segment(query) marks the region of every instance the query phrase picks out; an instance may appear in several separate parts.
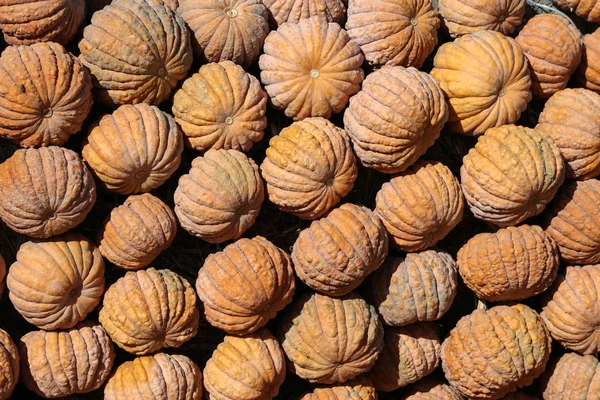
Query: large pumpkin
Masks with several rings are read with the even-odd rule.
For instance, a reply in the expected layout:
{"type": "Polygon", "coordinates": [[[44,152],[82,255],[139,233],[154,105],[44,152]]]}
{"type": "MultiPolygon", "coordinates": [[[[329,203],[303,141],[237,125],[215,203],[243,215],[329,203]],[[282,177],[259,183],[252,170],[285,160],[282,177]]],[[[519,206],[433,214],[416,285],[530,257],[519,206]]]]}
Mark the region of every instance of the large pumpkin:
{"type": "Polygon", "coordinates": [[[442,381],[429,377],[427,377],[410,386],[410,389],[406,395],[402,397],[399,397],[399,400],[464,400],[464,398],[456,388],[442,381]]]}
{"type": "Polygon", "coordinates": [[[589,22],[596,23],[600,23],[600,3],[596,0],[553,0],[554,4],[563,9],[573,13],[589,22]]]}
{"type": "Polygon", "coordinates": [[[333,22],[342,23],[346,16],[346,0],[263,0],[263,2],[268,9],[270,18],[275,25],[283,24],[287,22],[292,23],[297,23],[302,19],[306,19],[315,16],[319,16],[323,17],[329,22],[333,22]]]}
{"type": "Polygon", "coordinates": [[[325,387],[320,387],[316,388],[311,392],[303,395],[297,400],[377,400],[377,393],[372,383],[365,375],[361,375],[360,377],[346,382],[325,387]]]}
{"type": "Polygon", "coordinates": [[[509,36],[521,25],[525,12],[526,0],[438,0],[439,6],[439,11],[443,19],[444,24],[452,37],[460,36],[478,31],[493,30],[509,36]]]}
{"type": "Polygon", "coordinates": [[[19,355],[17,347],[7,332],[0,329],[0,400],[6,400],[10,399],[13,391],[19,379],[19,355]]]}
{"type": "Polygon", "coordinates": [[[580,86],[600,93],[600,29],[596,29],[595,31],[583,37],[583,49],[581,62],[575,74],[575,79],[580,86]]]}
{"type": "Polygon", "coordinates": [[[577,400],[594,400],[599,398],[600,394],[600,364],[596,357],[591,355],[583,356],[573,353],[566,353],[550,366],[546,372],[541,386],[544,400],[562,400],[566,399],[577,400]]]}

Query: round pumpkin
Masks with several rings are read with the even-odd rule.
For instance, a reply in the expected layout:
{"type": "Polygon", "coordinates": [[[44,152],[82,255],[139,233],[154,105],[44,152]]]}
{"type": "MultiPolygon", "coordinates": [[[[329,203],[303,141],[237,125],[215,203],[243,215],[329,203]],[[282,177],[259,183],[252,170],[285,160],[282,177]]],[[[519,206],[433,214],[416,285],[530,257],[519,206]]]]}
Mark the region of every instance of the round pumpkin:
{"type": "Polygon", "coordinates": [[[563,9],[573,13],[578,16],[590,22],[595,23],[600,23],[600,3],[596,0],[553,0],[554,4],[563,9]]]}
{"type": "Polygon", "coordinates": [[[320,387],[316,388],[311,392],[303,395],[297,400],[377,400],[377,393],[371,381],[363,375],[362,376],[344,383],[333,385],[326,387],[320,387]]]}
{"type": "Polygon", "coordinates": [[[338,113],[346,107],[349,97],[358,92],[364,77],[361,67],[364,58],[359,47],[337,23],[329,22],[323,17],[317,16],[304,19],[295,24],[285,23],[267,36],[264,46],[264,54],[259,58],[260,77],[274,107],[284,111],[285,115],[298,121],[308,117],[319,117],[330,118],[333,113],[338,113]]]}
{"type": "Polygon", "coordinates": [[[173,212],[166,204],[153,195],[148,193],[140,195],[129,196],[123,204],[112,210],[108,219],[101,230],[99,238],[100,243],[99,248],[103,256],[112,263],[122,268],[134,270],[146,267],[163,251],[171,245],[177,233],[177,221],[173,212]]]}
{"type": "Polygon", "coordinates": [[[266,116],[267,94],[262,90],[259,80],[229,60],[222,62],[203,65],[198,72],[187,79],[175,94],[173,102],[173,113],[184,134],[189,146],[200,151],[211,149],[233,149],[241,151],[249,151],[252,146],[263,138],[267,122],[266,116]]]}
{"type": "Polygon", "coordinates": [[[278,342],[265,327],[249,335],[239,337],[227,335],[222,343],[218,345],[208,361],[204,370],[204,384],[210,400],[270,400],[276,397],[285,378],[286,372],[284,354],[278,342]]]}
{"type": "Polygon", "coordinates": [[[530,385],[545,369],[551,351],[551,338],[541,318],[534,310],[522,304],[511,306],[498,306],[485,310],[477,309],[472,313],[460,319],[443,343],[441,354],[443,370],[448,381],[466,397],[470,399],[498,399],[518,388],[530,385]]]}
{"type": "Polygon", "coordinates": [[[449,106],[448,128],[457,133],[473,136],[481,135],[489,128],[513,123],[517,121],[531,99],[531,80],[528,70],[528,62],[520,47],[515,40],[494,31],[478,31],[442,45],[437,52],[434,61],[434,67],[430,74],[438,81],[447,99],[449,106]]]}
{"type": "Polygon", "coordinates": [[[261,166],[262,175],[266,182],[269,200],[283,211],[291,213],[303,219],[316,219],[323,215],[351,191],[358,174],[355,157],[352,151],[350,141],[344,131],[323,118],[310,118],[292,124],[270,140],[265,159],[261,166]]]}
{"type": "Polygon", "coordinates": [[[77,153],[71,150],[54,146],[37,149],[20,149],[0,165],[0,218],[13,230],[19,233],[38,238],[46,238],[64,233],[81,223],[90,211],[96,200],[96,190],[93,177],[77,153]]]}
{"type": "Polygon", "coordinates": [[[93,172],[107,190],[123,194],[146,193],[162,185],[179,167],[183,148],[182,136],[173,118],[156,107],[144,104],[123,105],[110,115],[104,116],[90,131],[82,150],[82,156],[93,172]]]}
{"type": "Polygon", "coordinates": [[[415,164],[383,185],[377,194],[375,213],[379,216],[390,236],[391,244],[403,251],[412,252],[434,247],[437,242],[445,237],[462,219],[464,206],[464,201],[459,182],[448,168],[440,162],[420,161],[415,164]]]}
{"type": "Polygon", "coordinates": [[[540,214],[555,195],[564,179],[565,169],[560,150],[548,136],[534,129],[512,125],[507,125],[502,127],[492,128],[479,138],[474,148],[464,157],[461,169],[461,185],[467,202],[474,215],[478,218],[501,227],[516,225],[530,217],[540,214]]]}
{"type": "Polygon", "coordinates": [[[149,399],[164,400],[176,399],[181,400],[200,400],[202,395],[202,374],[199,367],[188,357],[181,355],[171,355],[163,353],[139,357],[120,365],[108,381],[104,391],[104,400],[145,400],[149,399]]]}
{"type": "Polygon", "coordinates": [[[212,243],[219,243],[239,238],[245,231],[253,225],[260,211],[264,196],[264,187],[258,168],[254,161],[241,152],[234,150],[214,150],[210,149],[203,157],[194,158],[190,172],[181,177],[174,195],[175,205],[175,212],[183,228],[203,240],[212,243]]]}
{"type": "Polygon", "coordinates": [[[591,355],[582,356],[574,353],[566,353],[548,368],[545,378],[541,386],[544,400],[561,400],[565,399],[580,400],[592,400],[600,398],[600,367],[598,359],[591,355]]]}
{"type": "Polygon", "coordinates": [[[1,329],[0,330],[0,399],[5,400],[10,399],[13,391],[19,379],[19,355],[17,347],[7,332],[1,329]]]}
{"type": "Polygon", "coordinates": [[[166,347],[178,347],[191,338],[195,336],[199,321],[199,314],[196,304],[196,295],[191,285],[177,274],[168,269],[158,270],[151,268],[145,270],[128,272],[109,287],[104,296],[103,305],[99,314],[99,321],[116,344],[127,352],[139,355],[143,355],[155,352],[166,347]]]}
{"type": "Polygon", "coordinates": [[[465,400],[458,390],[444,382],[428,377],[422,379],[410,387],[409,392],[404,396],[399,398],[399,400],[465,400]]]}
{"type": "Polygon", "coordinates": [[[443,19],[444,24],[452,37],[455,37],[473,33],[479,31],[491,30],[499,32],[505,35],[510,35],[521,25],[525,12],[526,0],[438,0],[439,6],[439,11],[443,19]]]}
{"type": "Polygon", "coordinates": [[[269,12],[270,19],[276,26],[287,22],[297,24],[300,20],[310,18],[314,16],[320,16],[324,18],[329,22],[333,22],[342,23],[346,16],[346,0],[262,0],[269,12]]]}
{"type": "Polygon", "coordinates": [[[261,0],[179,0],[178,12],[192,31],[195,39],[194,44],[196,53],[201,57],[209,62],[217,62],[225,60],[230,60],[238,64],[249,66],[257,59],[265,38],[269,32],[268,21],[268,11],[261,0]]]}
{"type": "Polygon", "coordinates": [[[61,398],[75,394],[87,393],[97,389],[107,380],[111,371],[115,357],[113,345],[106,331],[99,325],[80,325],[67,331],[50,332],[40,331],[29,332],[20,339],[19,350],[21,365],[22,380],[28,389],[45,398],[61,398]]]}
{"type": "Polygon", "coordinates": [[[448,118],[448,108],[443,94],[437,82],[429,75],[412,68],[385,66],[367,76],[359,93],[350,99],[350,104],[344,114],[344,126],[351,139],[358,157],[363,165],[385,173],[395,173],[403,171],[421,157],[440,135],[440,131],[448,118]],[[411,112],[407,113],[408,108],[411,112]]]}
{"type": "Polygon", "coordinates": [[[295,278],[290,257],[282,250],[261,236],[250,239],[243,238],[227,246],[223,251],[209,255],[200,269],[196,283],[196,290],[203,304],[204,315],[210,324],[230,334],[242,335],[252,333],[264,325],[292,301],[295,288],[295,278]]]}
{"type": "Polygon", "coordinates": [[[184,20],[160,0],[115,0],[110,4],[94,14],[89,25],[84,29],[83,38],[79,43],[80,59],[90,71],[94,79],[94,84],[98,91],[98,98],[101,102],[111,105],[146,103],[157,105],[170,97],[172,89],[176,87],[179,80],[185,78],[193,60],[190,36],[184,20]]]}
{"type": "Polygon", "coordinates": [[[593,32],[583,36],[583,44],[582,59],[575,74],[575,79],[580,86],[592,90],[596,92],[600,92],[600,29],[598,29],[593,32]]]}
{"type": "Polygon", "coordinates": [[[10,46],[0,55],[0,136],[13,141],[23,147],[32,147],[64,144],[71,136],[79,131],[92,106],[92,83],[90,75],[77,58],[66,51],[59,43],[38,43],[30,46],[10,46]]]}

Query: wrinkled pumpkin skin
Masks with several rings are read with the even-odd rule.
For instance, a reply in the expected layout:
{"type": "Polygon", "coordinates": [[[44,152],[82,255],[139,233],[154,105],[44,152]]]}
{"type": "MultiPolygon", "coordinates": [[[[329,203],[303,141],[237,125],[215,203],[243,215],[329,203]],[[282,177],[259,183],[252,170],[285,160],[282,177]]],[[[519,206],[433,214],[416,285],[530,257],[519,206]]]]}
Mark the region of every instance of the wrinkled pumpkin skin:
{"type": "Polygon", "coordinates": [[[526,0],[439,0],[439,10],[445,26],[452,37],[456,37],[480,31],[491,30],[499,32],[505,35],[510,35],[521,25],[525,12],[526,0]]]}
{"type": "Polygon", "coordinates": [[[600,29],[596,29],[595,31],[583,36],[583,46],[582,59],[575,74],[575,79],[580,86],[592,90],[596,92],[600,92],[600,29]]]}
{"type": "Polygon", "coordinates": [[[553,0],[554,4],[563,9],[567,11],[572,12],[578,16],[590,22],[595,23],[600,23],[600,3],[597,2],[597,0],[553,0]]]}
{"type": "Polygon", "coordinates": [[[596,400],[600,394],[600,366],[597,358],[591,355],[583,356],[573,353],[566,353],[548,367],[541,385],[544,400],[561,400],[565,399],[580,400],[596,400]]]}
{"type": "Polygon", "coordinates": [[[0,400],[6,400],[10,399],[13,391],[19,379],[19,356],[18,349],[8,333],[0,328],[0,400]]]}
{"type": "Polygon", "coordinates": [[[273,25],[277,26],[284,23],[297,23],[302,19],[307,19],[316,16],[324,17],[328,22],[334,22],[341,24],[344,20],[346,16],[346,7],[345,0],[262,0],[269,12],[269,17],[273,25]]]}
{"type": "Polygon", "coordinates": [[[405,396],[399,398],[399,400],[465,400],[457,389],[446,383],[430,377],[422,379],[410,387],[409,393],[405,396]]]}
{"type": "Polygon", "coordinates": [[[304,394],[297,400],[377,400],[377,393],[371,381],[363,375],[362,375],[357,378],[349,381],[342,384],[338,384],[326,387],[315,388],[313,392],[304,394]]]}

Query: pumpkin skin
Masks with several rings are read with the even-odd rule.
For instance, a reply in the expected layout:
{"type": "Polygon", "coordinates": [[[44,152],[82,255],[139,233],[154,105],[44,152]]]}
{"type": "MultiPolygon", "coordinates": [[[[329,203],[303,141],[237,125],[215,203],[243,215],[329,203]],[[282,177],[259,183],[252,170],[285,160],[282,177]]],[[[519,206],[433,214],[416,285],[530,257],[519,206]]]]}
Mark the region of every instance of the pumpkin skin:
{"type": "Polygon", "coordinates": [[[103,305],[99,314],[99,320],[110,336],[115,344],[130,353],[140,355],[152,353],[167,347],[178,347],[196,334],[199,321],[199,313],[196,307],[196,295],[191,285],[184,279],[170,270],[149,269],[132,272],[128,272],[109,287],[104,296],[103,305]]]}
{"type": "Polygon", "coordinates": [[[332,386],[315,388],[313,392],[304,394],[297,400],[377,400],[377,393],[370,380],[363,375],[362,375],[355,379],[342,384],[337,384],[332,386]]]}
{"type": "Polygon", "coordinates": [[[257,400],[270,400],[277,396],[279,389],[285,378],[286,373],[284,353],[277,341],[265,327],[249,335],[239,337],[227,335],[222,343],[218,345],[212,356],[208,361],[204,370],[204,384],[210,400],[234,400],[238,399],[257,400]]]}
{"type": "Polygon", "coordinates": [[[188,357],[181,355],[172,355],[160,353],[150,356],[143,356],[124,363],[118,367],[113,375],[108,381],[104,391],[104,400],[119,400],[123,399],[134,400],[145,400],[151,398],[158,400],[168,400],[172,399],[187,400],[200,400],[202,395],[202,374],[199,367],[188,357]]]}
{"type": "Polygon", "coordinates": [[[314,16],[320,16],[324,18],[329,22],[334,22],[341,24],[346,16],[346,6],[343,0],[262,0],[269,12],[270,20],[277,26],[286,22],[296,24],[301,20],[310,18],[314,16]]]}
{"type": "Polygon", "coordinates": [[[465,400],[457,389],[445,383],[429,377],[424,378],[413,385],[407,395],[398,399],[402,400],[465,400]]]}
{"type": "Polygon", "coordinates": [[[333,298],[315,293],[304,295],[294,302],[280,326],[279,338],[288,359],[288,370],[309,382],[332,384],[338,382],[342,383],[370,370],[374,364],[383,346],[383,328],[373,307],[357,295],[352,293],[343,297],[333,298]]]}
{"type": "Polygon", "coordinates": [[[108,219],[100,232],[99,249],[103,256],[112,263],[124,269],[135,270],[148,266],[159,254],[170,246],[177,233],[177,221],[174,213],[164,202],[152,195],[148,193],[140,195],[129,196],[123,204],[112,210],[108,219]]]}
{"type": "Polygon", "coordinates": [[[98,99],[103,103],[113,105],[145,103],[156,105],[168,99],[179,80],[185,78],[193,60],[191,42],[184,20],[160,0],[115,0],[110,4],[94,14],[89,25],[84,29],[83,38],[79,43],[80,59],[92,74],[94,86],[98,89],[98,99]]]}
{"type": "Polygon", "coordinates": [[[575,74],[575,79],[580,86],[600,93],[600,29],[598,29],[592,33],[583,36],[583,46],[582,59],[575,74]]]}
{"type": "Polygon", "coordinates": [[[434,59],[434,67],[431,74],[439,83],[442,90],[445,94],[449,105],[449,118],[446,126],[454,132],[471,136],[481,135],[489,128],[513,123],[517,121],[532,97],[530,89],[531,85],[527,59],[515,40],[494,31],[480,31],[466,35],[452,42],[446,43],[439,48],[434,59]]]}
{"type": "Polygon", "coordinates": [[[460,319],[443,343],[441,355],[443,370],[448,381],[466,397],[476,399],[498,399],[518,388],[530,385],[544,370],[549,357],[551,346],[551,338],[541,318],[534,310],[522,304],[511,306],[496,306],[484,311],[479,309],[460,319]]]}
{"type": "Polygon", "coordinates": [[[32,331],[21,338],[19,345],[22,379],[27,388],[45,398],[62,398],[73,394],[88,393],[100,387],[108,378],[112,368],[115,356],[113,345],[106,331],[99,325],[80,325],[67,331],[50,332],[40,331],[32,331]]]}
{"type": "Polygon", "coordinates": [[[8,159],[0,165],[0,217],[13,231],[37,238],[46,238],[64,233],[83,221],[96,201],[96,190],[93,177],[77,153],[71,150],[54,146],[37,149],[19,149],[8,159]]]}
{"type": "Polygon", "coordinates": [[[464,157],[461,169],[461,185],[467,202],[474,215],[478,218],[501,227],[515,225],[530,217],[540,214],[557,192],[564,179],[565,168],[559,149],[549,137],[534,129],[512,125],[507,125],[502,127],[492,128],[479,138],[474,148],[464,157]]]}
{"type": "Polygon", "coordinates": [[[243,238],[229,245],[221,252],[210,254],[199,271],[196,283],[196,290],[203,304],[204,315],[210,324],[230,334],[243,335],[251,333],[263,326],[281,310],[291,302],[295,289],[295,278],[290,257],[282,250],[261,236],[250,239],[243,238]]]}
{"type": "Polygon", "coordinates": [[[595,0],[553,0],[554,4],[561,8],[566,10],[572,12],[578,16],[590,22],[595,23],[600,23],[600,4],[595,0]]]}
{"type": "Polygon", "coordinates": [[[271,138],[261,169],[262,175],[266,182],[269,199],[282,211],[291,213],[303,219],[316,219],[323,215],[352,190],[358,171],[350,142],[344,131],[323,118],[311,118],[294,123],[281,131],[280,134],[271,138]]]}
{"type": "Polygon", "coordinates": [[[198,72],[183,82],[183,87],[175,93],[173,104],[173,113],[185,136],[187,144],[196,150],[203,151],[210,149],[233,149],[246,152],[257,142],[263,138],[267,122],[266,116],[267,94],[262,90],[259,80],[229,60],[218,63],[212,63],[202,66],[198,72]]]}
{"type": "Polygon", "coordinates": [[[390,243],[403,251],[412,252],[426,249],[432,247],[449,233],[462,219],[464,206],[464,202],[459,183],[448,168],[440,162],[420,161],[415,164],[383,185],[376,197],[376,205],[375,212],[382,221],[390,236],[390,243]]]}
{"type": "Polygon", "coordinates": [[[367,76],[359,93],[350,99],[350,104],[344,115],[344,126],[352,141],[358,157],[363,165],[385,173],[395,173],[403,171],[425,153],[440,135],[440,131],[448,118],[448,108],[443,94],[437,82],[429,75],[412,68],[405,69],[401,67],[385,66],[367,76]],[[407,108],[411,109],[411,113],[406,113],[407,108]],[[392,91],[395,95],[390,97],[392,91]]]}
{"type": "Polygon", "coordinates": [[[566,353],[559,358],[553,365],[548,368],[545,378],[541,386],[543,391],[543,396],[545,400],[555,400],[570,399],[577,400],[598,399],[600,392],[600,368],[598,359],[591,355],[582,356],[574,353],[566,353]]]}
{"type": "Polygon", "coordinates": [[[284,111],[286,116],[295,120],[300,120],[310,117],[319,117],[330,118],[333,113],[338,113],[346,107],[349,97],[358,92],[365,73],[361,68],[364,58],[359,47],[337,23],[330,22],[319,16],[301,20],[296,24],[287,23],[281,24],[277,30],[270,33],[264,42],[264,53],[259,57],[260,78],[275,108],[284,111]]]}
{"type": "Polygon", "coordinates": [[[79,131],[92,106],[92,84],[90,75],[77,58],[66,51],[59,43],[38,43],[30,46],[10,46],[0,55],[0,136],[13,141],[23,147],[32,147],[64,144],[71,136],[79,131]]]}
{"type": "Polygon", "coordinates": [[[179,183],[174,195],[175,203],[175,212],[183,228],[199,238],[211,243],[220,243],[238,238],[249,228],[253,225],[260,211],[261,205],[264,199],[264,187],[258,168],[254,161],[241,152],[234,150],[211,150],[205,153],[204,157],[198,157],[193,160],[190,172],[180,178],[179,183]]]}
{"type": "Polygon", "coordinates": [[[10,399],[13,391],[19,379],[19,355],[17,347],[7,332],[0,329],[0,395],[0,399],[5,400],[10,399]]]}
{"type": "Polygon", "coordinates": [[[122,194],[146,193],[162,185],[179,167],[183,148],[183,138],[173,118],[156,107],[144,104],[123,105],[110,115],[104,116],[90,131],[82,150],[82,156],[96,176],[107,190],[122,194]]]}
{"type": "Polygon", "coordinates": [[[526,0],[439,0],[439,11],[443,19],[445,25],[452,38],[480,31],[490,30],[499,32],[505,35],[510,35],[521,25],[525,12],[526,0]]]}

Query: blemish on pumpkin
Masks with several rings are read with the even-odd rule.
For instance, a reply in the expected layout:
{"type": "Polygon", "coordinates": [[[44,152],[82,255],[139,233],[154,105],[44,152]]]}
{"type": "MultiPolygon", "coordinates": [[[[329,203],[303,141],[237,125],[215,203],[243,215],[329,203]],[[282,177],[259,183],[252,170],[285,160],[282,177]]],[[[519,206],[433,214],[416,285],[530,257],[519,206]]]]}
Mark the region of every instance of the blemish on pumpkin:
{"type": "Polygon", "coordinates": [[[332,177],[327,180],[325,184],[329,187],[333,186],[334,182],[334,178],[332,177]]]}
{"type": "Polygon", "coordinates": [[[42,111],[42,116],[45,118],[51,118],[53,115],[53,110],[51,108],[47,108],[42,111]]]}
{"type": "Polygon", "coordinates": [[[149,174],[148,171],[140,170],[142,171],[139,171],[134,174],[135,178],[139,180],[143,180],[147,178],[149,174]]]}
{"type": "Polygon", "coordinates": [[[414,18],[411,18],[410,22],[412,26],[416,26],[418,25],[418,21],[416,17],[412,17],[414,18]]]}
{"type": "Polygon", "coordinates": [[[320,76],[320,72],[319,71],[315,69],[311,69],[310,74],[311,77],[314,78],[318,78],[320,76]]]}
{"type": "Polygon", "coordinates": [[[231,117],[227,117],[225,120],[225,124],[230,125],[234,124],[233,123],[233,118],[231,117]]]}
{"type": "Polygon", "coordinates": [[[503,97],[506,93],[506,89],[507,88],[503,87],[498,94],[498,97],[503,97]]]}
{"type": "Polygon", "coordinates": [[[234,8],[229,9],[229,8],[225,10],[225,12],[226,16],[230,18],[236,18],[238,15],[238,11],[234,8]]]}
{"type": "Polygon", "coordinates": [[[162,78],[166,77],[166,69],[162,67],[158,69],[157,74],[160,77],[164,77],[162,78]]]}
{"type": "Polygon", "coordinates": [[[24,85],[20,85],[19,87],[19,91],[22,93],[25,93],[26,89],[24,85]]]}

